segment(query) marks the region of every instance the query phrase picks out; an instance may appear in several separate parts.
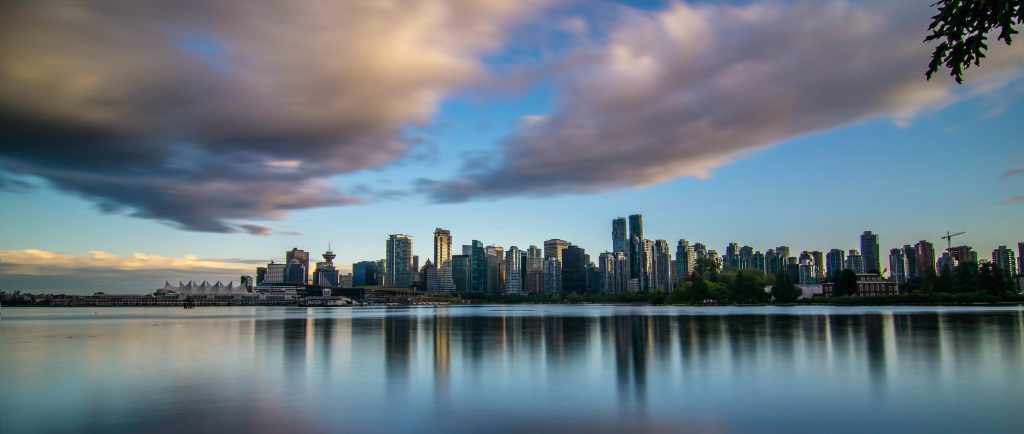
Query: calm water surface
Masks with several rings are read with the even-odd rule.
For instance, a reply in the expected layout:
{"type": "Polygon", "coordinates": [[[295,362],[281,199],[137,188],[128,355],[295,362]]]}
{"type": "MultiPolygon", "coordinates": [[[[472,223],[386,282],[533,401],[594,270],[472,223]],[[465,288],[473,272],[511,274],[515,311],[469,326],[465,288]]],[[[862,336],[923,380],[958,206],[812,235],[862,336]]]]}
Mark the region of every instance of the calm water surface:
{"type": "Polygon", "coordinates": [[[593,306],[464,306],[448,307],[306,309],[302,308],[3,308],[0,317],[0,431],[5,432],[192,432],[196,431],[305,432],[365,431],[524,432],[1024,432],[1024,311],[1019,308],[852,308],[800,307],[700,308],[593,306]]]}

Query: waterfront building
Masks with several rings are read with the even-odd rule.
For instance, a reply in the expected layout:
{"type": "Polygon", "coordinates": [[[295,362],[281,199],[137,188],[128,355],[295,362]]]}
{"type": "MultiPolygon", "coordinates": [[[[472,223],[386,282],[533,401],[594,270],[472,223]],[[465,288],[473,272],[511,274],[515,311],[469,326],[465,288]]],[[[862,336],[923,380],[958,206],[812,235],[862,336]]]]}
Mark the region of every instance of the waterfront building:
{"type": "Polygon", "coordinates": [[[656,277],[652,278],[652,282],[654,285],[654,289],[659,289],[666,293],[672,291],[671,253],[669,246],[666,240],[656,240],[654,243],[654,260],[652,265],[653,273],[656,277]]]}
{"type": "Polygon", "coordinates": [[[339,276],[338,287],[345,288],[349,288],[353,287],[353,273],[348,273],[339,276]]]}
{"type": "Polygon", "coordinates": [[[505,258],[506,279],[505,284],[505,294],[520,295],[523,291],[522,270],[523,272],[522,254],[517,246],[511,246],[506,253],[505,258]]]}
{"type": "Polygon", "coordinates": [[[890,280],[897,282],[899,284],[904,284],[908,280],[907,271],[908,265],[906,256],[903,249],[899,248],[894,248],[890,250],[889,257],[889,266],[890,280]]]}
{"type": "Polygon", "coordinates": [[[526,250],[525,271],[526,273],[523,282],[524,292],[529,294],[540,293],[544,292],[544,260],[542,251],[536,245],[532,245],[526,250]]]}
{"type": "Polygon", "coordinates": [[[870,231],[864,231],[860,237],[861,249],[865,272],[871,274],[879,274],[881,270],[880,265],[880,261],[879,238],[877,234],[874,234],[870,231]]]}
{"type": "Polygon", "coordinates": [[[286,264],[271,261],[266,268],[266,274],[261,285],[270,285],[281,284],[285,282],[285,272],[286,264]]]}
{"type": "Polygon", "coordinates": [[[257,267],[256,270],[255,285],[262,285],[267,275],[267,267],[257,267]]]}
{"type": "Polygon", "coordinates": [[[254,287],[253,280],[253,276],[243,275],[240,278],[240,286],[244,288],[250,292],[254,287]]]}
{"type": "Polygon", "coordinates": [[[442,268],[443,266],[451,261],[452,253],[451,247],[452,245],[452,239],[450,231],[442,228],[436,228],[434,234],[434,247],[433,258],[435,266],[442,268]]]}
{"type": "Polygon", "coordinates": [[[353,286],[373,286],[382,285],[383,277],[380,272],[377,261],[362,261],[353,264],[353,286]]]}
{"type": "Polygon", "coordinates": [[[613,257],[614,265],[614,281],[613,292],[623,292],[627,291],[628,283],[630,279],[630,265],[628,255],[624,252],[615,252],[613,257]]]}
{"type": "MultiPolygon", "coordinates": [[[[887,280],[880,276],[873,274],[861,274],[857,276],[857,291],[852,295],[855,297],[880,296],[895,295],[899,295],[899,284],[893,281],[887,280]]],[[[823,285],[823,295],[828,298],[834,293],[835,283],[829,282],[823,285]]]]}
{"type": "Polygon", "coordinates": [[[824,256],[821,251],[811,251],[810,254],[817,268],[818,276],[817,275],[819,282],[824,280],[825,267],[824,256]]]}
{"type": "Polygon", "coordinates": [[[848,252],[846,260],[846,269],[849,269],[853,271],[857,274],[865,274],[865,266],[863,258],[859,251],[852,249],[848,252]]]}
{"type": "Polygon", "coordinates": [[[448,259],[445,266],[439,267],[428,259],[424,269],[425,288],[428,293],[437,294],[447,294],[455,291],[456,289],[452,273],[452,260],[448,259]]]}
{"type": "Polygon", "coordinates": [[[562,288],[562,292],[569,293],[573,292],[582,293],[586,291],[587,287],[587,281],[586,268],[588,260],[584,249],[571,244],[562,252],[563,260],[561,266],[562,288]]]}
{"type": "Polygon", "coordinates": [[[612,227],[613,252],[626,252],[628,248],[627,223],[627,219],[619,217],[613,220],[612,227]]]}
{"type": "Polygon", "coordinates": [[[992,263],[996,266],[1008,277],[1012,277],[1017,269],[1015,252],[1011,249],[1009,249],[1005,246],[1000,246],[992,251],[992,263]]]}
{"type": "Polygon", "coordinates": [[[561,283],[562,278],[561,273],[561,265],[559,260],[555,256],[546,257],[544,261],[544,292],[548,294],[555,294],[561,292],[561,283]]]}
{"type": "Polygon", "coordinates": [[[634,278],[632,278],[628,280],[627,287],[627,292],[634,293],[640,292],[641,289],[639,280],[634,278]]]}
{"type": "Polygon", "coordinates": [[[470,291],[471,285],[470,271],[471,269],[471,255],[453,255],[451,259],[453,283],[457,292],[466,292],[470,291]]]}
{"type": "Polygon", "coordinates": [[[639,214],[629,215],[629,238],[635,236],[642,240],[644,237],[643,226],[643,222],[642,215],[639,214]]]}
{"type": "Polygon", "coordinates": [[[486,253],[482,243],[477,240],[473,240],[471,245],[470,266],[470,277],[471,281],[470,292],[485,292],[487,288],[488,266],[488,261],[486,253]]]}
{"type": "Polygon", "coordinates": [[[604,252],[599,255],[598,261],[599,283],[596,289],[603,293],[608,293],[615,292],[615,254],[611,252],[604,252]]]}
{"type": "Polygon", "coordinates": [[[632,234],[630,239],[629,246],[630,274],[633,278],[637,279],[642,291],[646,290],[648,275],[648,254],[644,244],[644,240],[640,238],[637,234],[632,234]]]}
{"type": "Polygon", "coordinates": [[[339,287],[339,273],[334,266],[333,261],[337,256],[329,249],[323,254],[324,262],[318,262],[314,275],[314,285],[318,285],[324,287],[339,287]]]}
{"type": "Polygon", "coordinates": [[[290,260],[284,270],[284,279],[283,283],[291,285],[302,286],[308,282],[305,279],[308,273],[298,257],[294,259],[290,260]]]}
{"type": "Polygon", "coordinates": [[[1024,242],[1020,242],[1017,244],[1018,248],[1017,252],[1018,254],[1017,262],[1018,268],[1018,275],[1024,276],[1024,242]]]}
{"type": "Polygon", "coordinates": [[[412,253],[413,249],[413,240],[411,236],[402,234],[391,234],[386,243],[386,260],[384,286],[400,288],[407,288],[412,286],[414,278],[414,274],[418,271],[415,267],[412,253]]]}
{"type": "Polygon", "coordinates": [[[745,245],[739,249],[738,265],[738,269],[750,269],[755,268],[753,262],[754,249],[750,246],[745,245]]]}
{"type": "Polygon", "coordinates": [[[764,274],[765,270],[765,254],[759,251],[753,252],[751,268],[759,271],[764,274]]]}
{"type": "Polygon", "coordinates": [[[296,281],[301,280],[301,284],[304,285],[309,281],[309,268],[310,262],[309,257],[309,253],[303,250],[294,247],[292,250],[286,252],[285,259],[285,264],[291,264],[292,260],[297,260],[302,265],[305,274],[300,278],[294,277],[291,279],[296,281]]]}
{"type": "Polygon", "coordinates": [[[936,261],[934,249],[932,243],[922,240],[914,245],[916,264],[916,277],[924,277],[931,273],[935,273],[935,267],[936,261]]]}

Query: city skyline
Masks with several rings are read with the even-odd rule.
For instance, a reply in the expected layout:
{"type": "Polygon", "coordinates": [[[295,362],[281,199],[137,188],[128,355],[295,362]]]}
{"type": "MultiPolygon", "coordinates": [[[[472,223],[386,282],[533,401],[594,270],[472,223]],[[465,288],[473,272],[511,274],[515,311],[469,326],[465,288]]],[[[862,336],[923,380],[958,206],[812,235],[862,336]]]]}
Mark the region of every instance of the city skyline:
{"type": "Polygon", "coordinates": [[[983,260],[1001,244],[1013,249],[1024,235],[1024,153],[1018,120],[1024,117],[1024,45],[992,44],[983,65],[968,69],[962,86],[942,74],[924,80],[931,47],[922,43],[932,11],[930,2],[752,2],[596,1],[585,4],[532,1],[469,7],[423,0],[408,8],[352,8],[352,1],[315,9],[302,1],[279,9],[226,0],[222,9],[198,8],[195,14],[170,14],[152,4],[97,14],[79,3],[8,3],[0,10],[9,22],[0,45],[0,123],[10,127],[0,147],[0,288],[138,290],[173,277],[230,280],[296,246],[316,257],[331,245],[342,273],[359,261],[380,260],[387,235],[405,233],[417,240],[411,255],[435,261],[429,239],[437,226],[451,229],[454,251],[471,240],[520,249],[555,238],[571,241],[593,256],[612,249],[607,222],[635,213],[646,216],[645,239],[700,242],[723,253],[731,241],[763,251],[783,244],[795,251],[863,250],[857,235],[868,229],[880,235],[878,263],[887,269],[889,250],[927,239],[941,257],[946,231],[967,232],[953,243],[971,245],[983,260]],[[864,62],[834,62],[835,51],[864,62]]]}

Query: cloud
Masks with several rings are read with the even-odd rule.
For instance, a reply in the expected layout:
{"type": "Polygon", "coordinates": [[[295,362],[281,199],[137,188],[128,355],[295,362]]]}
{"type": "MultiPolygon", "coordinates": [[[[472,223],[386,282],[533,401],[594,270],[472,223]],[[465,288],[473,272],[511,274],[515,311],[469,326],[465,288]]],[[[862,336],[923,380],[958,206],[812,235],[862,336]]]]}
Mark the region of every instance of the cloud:
{"type": "MultiPolygon", "coordinates": [[[[478,57],[501,47],[507,28],[528,17],[543,4],[539,1],[498,2],[399,0],[329,2],[215,1],[177,2],[2,2],[0,15],[0,172],[39,177],[58,189],[94,200],[102,210],[162,221],[184,229],[217,232],[268,233],[246,220],[282,218],[290,210],[360,203],[361,198],[344,195],[326,180],[332,176],[384,165],[401,157],[412,146],[402,132],[407,125],[427,124],[443,96],[485,75],[478,57]]],[[[2,176],[0,186],[11,186],[13,177],[2,176]]]]}
{"type": "Polygon", "coordinates": [[[1001,180],[1006,180],[1021,174],[1024,173],[1024,166],[1018,167],[1010,169],[1003,173],[1000,177],[1001,180]]]}
{"type": "Polygon", "coordinates": [[[6,290],[24,289],[35,290],[67,290],[87,293],[92,290],[105,290],[112,289],[124,291],[149,292],[162,285],[164,281],[217,280],[238,282],[239,275],[254,275],[256,266],[266,264],[266,260],[246,259],[222,259],[200,258],[194,255],[176,257],[139,253],[123,256],[101,251],[92,251],[78,255],[34,249],[0,251],[0,280],[6,290]]]}
{"type": "Polygon", "coordinates": [[[1004,200],[1003,204],[1013,204],[1021,202],[1024,202],[1024,195],[1016,195],[1008,198],[1004,200]]]}
{"type": "Polygon", "coordinates": [[[542,119],[525,119],[518,131],[501,142],[496,163],[488,170],[464,170],[457,178],[424,183],[426,192],[437,202],[452,202],[519,195],[532,196],[598,192],[627,187],[641,187],[687,176],[709,178],[714,169],[752,152],[793,138],[871,118],[888,117],[904,127],[919,112],[940,107],[972,93],[990,92],[1021,75],[1022,47],[993,44],[982,68],[970,69],[972,85],[955,90],[949,79],[924,80],[930,48],[921,42],[932,11],[926,2],[755,2],[744,6],[713,4],[698,5],[675,4],[655,14],[624,8],[624,16],[602,44],[584,44],[578,52],[566,54],[573,64],[561,77],[559,108],[542,119]]]}

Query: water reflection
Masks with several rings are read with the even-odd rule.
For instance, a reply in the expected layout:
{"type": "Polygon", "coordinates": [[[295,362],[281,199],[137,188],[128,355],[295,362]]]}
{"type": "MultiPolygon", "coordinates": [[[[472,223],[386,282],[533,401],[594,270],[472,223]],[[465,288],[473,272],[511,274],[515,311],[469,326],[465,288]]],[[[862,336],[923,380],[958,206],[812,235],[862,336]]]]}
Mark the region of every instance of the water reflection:
{"type": "Polygon", "coordinates": [[[232,420],[255,432],[293,426],[312,432],[331,430],[464,431],[579,430],[596,431],[723,430],[787,431],[813,427],[827,419],[840,431],[920,429],[1000,431],[1022,421],[1014,406],[1024,385],[1018,370],[1024,363],[1024,316],[1021,311],[885,310],[845,312],[838,308],[801,312],[742,310],[723,315],[668,309],[467,308],[318,310],[204,319],[170,316],[153,320],[25,319],[4,322],[0,357],[6,385],[0,393],[3,432],[112,431],[153,430],[151,424],[173,422],[188,414],[193,429],[232,428],[232,420]],[[68,416],[62,422],[44,417],[54,403],[68,416]],[[967,423],[964,414],[987,415],[967,423]]]}

